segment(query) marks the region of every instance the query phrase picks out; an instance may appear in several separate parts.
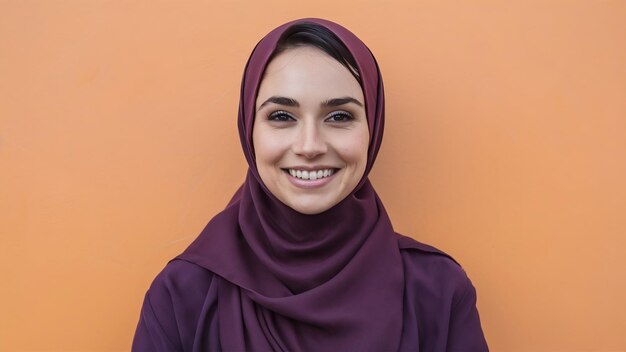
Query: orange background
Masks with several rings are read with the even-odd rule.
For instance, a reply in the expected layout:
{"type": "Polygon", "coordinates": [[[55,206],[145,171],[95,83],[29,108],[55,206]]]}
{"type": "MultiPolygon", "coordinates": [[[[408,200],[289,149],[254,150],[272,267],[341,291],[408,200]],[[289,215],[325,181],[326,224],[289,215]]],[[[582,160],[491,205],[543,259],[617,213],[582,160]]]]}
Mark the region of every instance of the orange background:
{"type": "Polygon", "coordinates": [[[381,154],[371,177],[398,231],[447,251],[462,263],[478,290],[478,305],[487,339],[493,351],[626,351],[626,6],[626,1],[308,1],[88,1],[0,0],[0,351],[128,351],[146,289],[167,261],[188,246],[212,216],[222,209],[243,178],[246,166],[238,141],[236,117],[240,79],[248,55],[258,40],[276,25],[300,17],[321,17],[340,22],[361,37],[377,56],[385,80],[387,101],[387,128],[381,154]]]}

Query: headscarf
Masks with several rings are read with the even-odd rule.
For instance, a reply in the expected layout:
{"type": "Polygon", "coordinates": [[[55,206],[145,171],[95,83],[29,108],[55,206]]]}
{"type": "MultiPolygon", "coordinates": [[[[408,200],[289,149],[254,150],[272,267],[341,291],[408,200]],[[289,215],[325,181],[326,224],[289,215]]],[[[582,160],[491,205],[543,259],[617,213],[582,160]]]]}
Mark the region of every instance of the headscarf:
{"type": "Polygon", "coordinates": [[[402,330],[402,307],[404,282],[401,256],[391,223],[383,206],[367,176],[373,165],[382,141],[384,121],[384,96],[382,79],[375,59],[365,44],[344,27],[324,19],[306,18],[284,24],[271,31],[256,46],[248,60],[242,80],[238,119],[239,136],[249,168],[244,182],[227,207],[210,221],[195,241],[177,258],[192,262],[211,271],[225,281],[218,287],[218,307],[219,337],[222,348],[227,351],[262,351],[271,350],[294,351],[384,351],[398,349],[402,330]],[[351,194],[330,209],[318,214],[306,215],[298,212],[278,200],[262,182],[256,166],[252,137],[256,97],[264,71],[282,33],[291,26],[303,22],[315,23],[324,26],[337,36],[355,58],[361,79],[370,136],[365,174],[351,194]]]}

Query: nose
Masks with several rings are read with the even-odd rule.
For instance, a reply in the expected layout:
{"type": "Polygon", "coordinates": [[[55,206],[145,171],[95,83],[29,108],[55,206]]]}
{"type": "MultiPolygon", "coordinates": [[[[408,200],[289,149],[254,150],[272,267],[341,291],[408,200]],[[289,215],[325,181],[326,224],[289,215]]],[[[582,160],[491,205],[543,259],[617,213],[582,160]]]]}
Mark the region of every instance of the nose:
{"type": "Polygon", "coordinates": [[[299,126],[298,132],[295,137],[296,139],[292,145],[292,149],[295,154],[303,156],[310,159],[327,152],[327,144],[321,130],[316,121],[306,120],[299,126]]]}

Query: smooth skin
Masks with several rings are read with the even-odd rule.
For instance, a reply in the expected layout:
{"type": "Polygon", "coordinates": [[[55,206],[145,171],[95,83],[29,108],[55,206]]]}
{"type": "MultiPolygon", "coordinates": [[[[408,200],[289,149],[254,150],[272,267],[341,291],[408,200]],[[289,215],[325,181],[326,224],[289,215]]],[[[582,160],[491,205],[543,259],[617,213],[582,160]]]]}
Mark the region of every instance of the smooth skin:
{"type": "Polygon", "coordinates": [[[287,49],[275,57],[267,66],[257,95],[255,119],[253,129],[253,142],[258,172],[263,182],[272,194],[289,207],[303,214],[318,214],[331,208],[351,193],[362,178],[366,167],[369,137],[363,92],[357,80],[347,68],[321,50],[310,46],[287,49]],[[288,169],[323,169],[334,168],[334,174],[325,181],[311,181],[296,179],[288,173],[288,169]]]}

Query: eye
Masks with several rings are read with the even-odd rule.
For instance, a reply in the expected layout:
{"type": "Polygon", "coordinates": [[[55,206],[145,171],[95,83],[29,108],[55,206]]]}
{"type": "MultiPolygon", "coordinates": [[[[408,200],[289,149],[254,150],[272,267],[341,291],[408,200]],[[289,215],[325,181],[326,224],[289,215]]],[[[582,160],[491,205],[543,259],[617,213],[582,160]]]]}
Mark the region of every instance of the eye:
{"type": "Polygon", "coordinates": [[[326,121],[333,122],[348,122],[354,120],[354,117],[350,114],[349,113],[344,111],[339,111],[341,112],[335,112],[330,115],[326,120],[326,121]]]}
{"type": "Polygon", "coordinates": [[[282,111],[276,111],[272,113],[268,116],[268,120],[273,121],[293,121],[295,120],[290,114],[285,111],[280,110],[282,111]]]}

